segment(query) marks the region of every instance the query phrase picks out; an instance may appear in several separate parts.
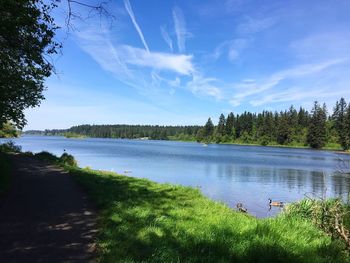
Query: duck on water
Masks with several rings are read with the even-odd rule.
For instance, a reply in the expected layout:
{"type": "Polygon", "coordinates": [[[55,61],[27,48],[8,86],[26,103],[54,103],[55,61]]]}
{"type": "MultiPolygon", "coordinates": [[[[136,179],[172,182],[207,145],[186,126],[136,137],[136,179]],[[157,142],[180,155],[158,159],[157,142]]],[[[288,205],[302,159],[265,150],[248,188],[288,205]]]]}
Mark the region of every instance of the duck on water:
{"type": "Polygon", "coordinates": [[[284,205],[284,203],[279,201],[272,201],[269,197],[268,201],[269,199],[269,204],[270,206],[283,207],[284,205]]]}

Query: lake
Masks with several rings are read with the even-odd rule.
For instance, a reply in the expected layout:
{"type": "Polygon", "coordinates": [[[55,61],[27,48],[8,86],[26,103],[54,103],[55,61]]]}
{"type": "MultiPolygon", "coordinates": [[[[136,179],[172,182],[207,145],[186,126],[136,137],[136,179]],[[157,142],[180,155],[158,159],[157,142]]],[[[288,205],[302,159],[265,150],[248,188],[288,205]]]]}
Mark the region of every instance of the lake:
{"type": "MultiPolygon", "coordinates": [[[[302,199],[306,196],[317,196],[340,197],[347,201],[350,190],[350,176],[337,171],[350,168],[350,155],[343,154],[327,151],[271,147],[224,145],[192,143],[169,141],[132,140],[120,139],[105,139],[95,138],[77,139],[52,136],[25,136],[12,140],[18,145],[22,146],[23,151],[39,152],[45,150],[60,156],[64,149],[75,157],[82,168],[88,166],[94,169],[108,170],[131,176],[150,179],[157,182],[178,184],[200,188],[204,195],[212,199],[223,202],[231,207],[235,207],[237,203],[243,203],[250,213],[258,217],[265,217],[272,216],[279,212],[280,208],[270,208],[268,204],[268,198],[278,201],[291,202],[302,199]]],[[[7,139],[0,139],[1,143],[7,139]]]]}

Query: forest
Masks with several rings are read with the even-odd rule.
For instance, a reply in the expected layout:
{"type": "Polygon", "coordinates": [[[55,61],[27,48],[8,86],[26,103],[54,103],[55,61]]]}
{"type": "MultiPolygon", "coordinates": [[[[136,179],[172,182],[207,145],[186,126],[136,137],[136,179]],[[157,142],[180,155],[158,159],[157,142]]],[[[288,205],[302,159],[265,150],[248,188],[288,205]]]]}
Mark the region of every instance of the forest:
{"type": "Polygon", "coordinates": [[[350,104],[347,103],[343,97],[333,107],[332,112],[328,112],[326,105],[315,102],[310,113],[302,107],[296,109],[292,106],[287,110],[278,112],[266,111],[259,113],[253,113],[245,111],[241,114],[230,113],[226,116],[221,114],[217,124],[215,125],[210,117],[204,126],[171,126],[149,125],[82,125],[74,126],[68,129],[62,130],[28,131],[26,133],[32,134],[53,135],[62,135],[69,134],[71,138],[73,134],[90,137],[142,139],[167,140],[196,141],[206,143],[227,143],[248,144],[271,145],[280,145],[301,147],[322,148],[326,147],[335,149],[340,147],[345,150],[348,150],[350,146],[350,104]]]}

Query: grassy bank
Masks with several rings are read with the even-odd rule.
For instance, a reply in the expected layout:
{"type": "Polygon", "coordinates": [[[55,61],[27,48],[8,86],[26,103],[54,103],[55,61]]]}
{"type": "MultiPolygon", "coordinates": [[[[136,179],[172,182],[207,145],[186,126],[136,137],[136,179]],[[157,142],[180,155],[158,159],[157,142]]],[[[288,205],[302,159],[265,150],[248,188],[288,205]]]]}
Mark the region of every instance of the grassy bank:
{"type": "Polygon", "coordinates": [[[160,184],[147,180],[130,177],[113,173],[79,168],[72,156],[65,153],[59,158],[46,152],[34,155],[38,158],[57,163],[65,168],[86,191],[91,199],[99,209],[100,213],[99,224],[98,251],[101,262],[328,262],[350,262],[350,258],[345,245],[340,239],[333,239],[318,227],[305,217],[305,213],[298,209],[294,212],[285,213],[275,218],[263,219],[258,219],[246,214],[237,212],[223,204],[212,201],[202,195],[198,189],[167,184],[160,184]]]}
{"type": "Polygon", "coordinates": [[[70,171],[85,189],[101,210],[99,244],[101,262],[277,262],[350,262],[343,242],[332,239],[309,221],[301,217],[284,214],[272,219],[257,219],[248,215],[237,212],[222,204],[210,200],[202,195],[199,190],[190,188],[152,182],[148,180],[134,178],[112,173],[69,167],[70,171]]]}

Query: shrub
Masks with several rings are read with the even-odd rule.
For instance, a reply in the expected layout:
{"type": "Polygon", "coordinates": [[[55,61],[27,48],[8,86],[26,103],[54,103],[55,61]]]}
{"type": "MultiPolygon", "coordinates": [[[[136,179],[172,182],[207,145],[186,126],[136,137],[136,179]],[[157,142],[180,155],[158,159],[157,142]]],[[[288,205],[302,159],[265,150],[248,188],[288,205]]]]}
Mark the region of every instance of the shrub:
{"type": "Polygon", "coordinates": [[[77,167],[77,162],[74,157],[74,156],[71,155],[66,153],[63,153],[61,157],[59,158],[59,162],[65,165],[76,167],[77,167]]]}
{"type": "Polygon", "coordinates": [[[60,159],[59,158],[51,153],[47,152],[48,151],[43,151],[39,153],[34,154],[36,155],[35,156],[43,160],[49,161],[56,162],[60,159]]]}
{"type": "Polygon", "coordinates": [[[16,144],[12,141],[10,141],[6,143],[0,145],[0,152],[9,153],[17,153],[21,152],[22,149],[21,146],[15,145],[16,144]]]}
{"type": "Polygon", "coordinates": [[[350,250],[349,212],[349,206],[345,204],[339,199],[305,199],[301,201],[287,206],[286,211],[286,215],[294,215],[310,220],[318,227],[334,238],[339,238],[343,240],[347,245],[350,250]]]}

